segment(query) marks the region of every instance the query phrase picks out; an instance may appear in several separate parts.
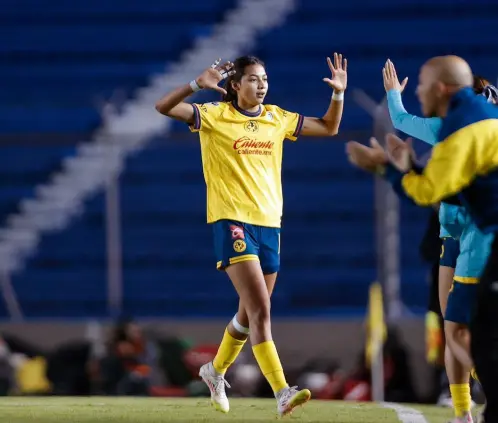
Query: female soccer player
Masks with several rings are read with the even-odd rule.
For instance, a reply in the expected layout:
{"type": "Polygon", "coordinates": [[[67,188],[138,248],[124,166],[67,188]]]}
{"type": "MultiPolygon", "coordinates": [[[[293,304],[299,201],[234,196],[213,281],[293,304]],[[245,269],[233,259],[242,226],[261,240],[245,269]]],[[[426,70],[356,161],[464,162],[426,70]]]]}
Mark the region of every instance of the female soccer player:
{"type": "MultiPolygon", "coordinates": [[[[475,297],[476,285],[488,258],[493,236],[483,234],[470,219],[464,208],[442,203],[440,209],[441,237],[443,241],[440,264],[439,281],[439,295],[441,310],[445,320],[445,334],[447,346],[445,353],[445,361],[456,418],[456,422],[468,422],[473,420],[470,416],[471,401],[469,381],[470,362],[468,325],[470,321],[471,306],[475,297]]],[[[387,93],[389,112],[395,128],[432,145],[437,142],[441,122],[441,118],[422,118],[408,114],[402,105],[401,94],[407,83],[407,78],[400,84],[393,64],[389,59],[383,70],[384,85],[387,93]]],[[[495,88],[484,78],[474,76],[474,91],[485,96],[489,102],[494,102],[498,97],[495,88]]]]}
{"type": "Polygon", "coordinates": [[[235,360],[249,335],[255,357],[262,372],[274,391],[279,415],[289,414],[295,407],[308,401],[311,395],[308,389],[299,390],[287,384],[279,357],[272,338],[270,319],[270,298],[275,284],[280,263],[280,227],[282,211],[281,164],[284,138],[295,141],[299,135],[323,137],[337,135],[342,116],[344,92],[347,85],[347,61],[339,54],[334,54],[334,64],[327,58],[332,77],[322,79],[334,90],[327,113],[321,118],[307,117],[281,109],[277,106],[262,104],[268,91],[268,77],[263,62],[256,57],[245,56],[219,66],[220,58],[193,81],[177,88],[157,102],[156,109],[162,114],[189,124],[192,131],[200,133],[201,150],[204,174],[207,187],[207,222],[213,226],[215,252],[217,259],[217,269],[226,271],[239,296],[239,310],[226,329],[214,361],[202,366],[199,374],[210,389],[212,403],[218,411],[229,412],[229,404],[225,391],[225,372],[235,360]],[[202,89],[211,89],[223,94],[223,101],[204,104],[188,104],[183,101],[193,93],[202,89]],[[227,77],[224,89],[217,85],[227,77]]]}

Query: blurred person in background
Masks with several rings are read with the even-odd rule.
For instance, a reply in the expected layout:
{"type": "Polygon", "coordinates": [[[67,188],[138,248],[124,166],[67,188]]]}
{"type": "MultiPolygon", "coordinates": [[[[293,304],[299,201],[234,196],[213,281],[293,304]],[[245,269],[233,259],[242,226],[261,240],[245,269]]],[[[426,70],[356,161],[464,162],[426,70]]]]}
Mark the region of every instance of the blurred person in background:
{"type": "Polygon", "coordinates": [[[277,400],[277,412],[281,415],[290,414],[295,407],[308,401],[312,395],[309,390],[289,386],[272,337],[270,313],[270,298],[274,288],[280,265],[280,228],[283,204],[281,181],[281,168],[284,138],[294,141],[300,136],[327,137],[337,135],[342,117],[344,92],[347,86],[347,62],[338,54],[334,54],[334,62],[326,58],[332,76],[322,79],[333,91],[328,109],[322,118],[308,117],[284,110],[277,106],[263,104],[269,86],[267,73],[263,62],[256,57],[244,56],[220,66],[221,58],[194,80],[173,90],[156,103],[156,110],[162,114],[187,123],[192,131],[200,133],[203,168],[207,189],[207,220],[213,227],[217,268],[227,273],[240,298],[238,312],[226,329],[216,356],[213,361],[202,366],[199,374],[211,390],[211,402],[218,411],[229,412],[229,402],[224,388],[228,385],[224,376],[229,367],[235,360],[250,335],[254,355],[277,400]],[[223,94],[223,101],[204,104],[191,104],[184,102],[188,97],[201,89],[211,89],[223,94]],[[226,78],[224,89],[217,85],[226,78]]]}
{"type": "Polygon", "coordinates": [[[149,395],[151,373],[151,369],[156,357],[154,344],[146,340],[139,325],[131,320],[126,319],[117,323],[112,333],[108,348],[108,353],[101,363],[101,375],[104,393],[111,395],[129,395],[144,396],[149,395]]]}
{"type": "Polygon", "coordinates": [[[53,386],[49,376],[48,352],[29,342],[27,342],[15,335],[5,333],[0,336],[1,374],[3,394],[12,393],[24,395],[45,395],[53,392],[52,390],[53,386]]]}

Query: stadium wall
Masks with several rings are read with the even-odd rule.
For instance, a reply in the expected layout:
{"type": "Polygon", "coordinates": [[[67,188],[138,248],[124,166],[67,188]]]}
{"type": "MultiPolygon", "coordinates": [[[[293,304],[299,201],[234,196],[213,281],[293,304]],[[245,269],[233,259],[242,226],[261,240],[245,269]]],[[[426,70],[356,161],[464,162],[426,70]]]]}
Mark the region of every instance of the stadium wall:
{"type": "MultiPolygon", "coordinates": [[[[356,364],[365,340],[363,320],[336,321],[303,319],[299,320],[287,319],[273,321],[273,334],[279,349],[279,353],[286,368],[298,367],[310,360],[328,358],[341,364],[345,370],[349,370],[356,364]]],[[[85,338],[87,329],[87,323],[49,322],[45,323],[0,323],[0,332],[10,333],[45,348],[50,348],[60,343],[85,338]]],[[[159,334],[187,338],[196,343],[209,344],[218,344],[227,320],[185,320],[181,321],[169,320],[145,320],[140,322],[144,329],[159,334]]],[[[422,319],[405,319],[397,324],[401,339],[409,352],[412,372],[417,391],[423,398],[430,393],[426,391],[430,386],[430,370],[425,360],[425,329],[422,319]]],[[[110,324],[104,324],[104,332],[109,328],[110,324]]]]}

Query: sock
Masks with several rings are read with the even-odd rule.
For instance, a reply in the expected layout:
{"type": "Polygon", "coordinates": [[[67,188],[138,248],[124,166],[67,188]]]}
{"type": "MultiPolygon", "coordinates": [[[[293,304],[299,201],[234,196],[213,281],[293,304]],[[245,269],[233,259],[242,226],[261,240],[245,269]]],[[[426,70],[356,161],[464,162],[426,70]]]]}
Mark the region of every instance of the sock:
{"type": "Polygon", "coordinates": [[[470,411],[471,407],[471,403],[470,386],[468,382],[463,384],[450,384],[450,390],[456,417],[461,417],[470,411]]]}
{"type": "Polygon", "coordinates": [[[253,353],[263,374],[267,380],[275,394],[288,386],[284,374],[283,370],[275,345],[273,341],[267,341],[253,346],[253,353]]]}
{"type": "Polygon", "coordinates": [[[227,370],[230,366],[236,359],[245,344],[246,340],[239,340],[230,335],[227,329],[225,329],[224,335],[215,357],[213,361],[213,366],[216,371],[220,374],[225,374],[227,370]]]}

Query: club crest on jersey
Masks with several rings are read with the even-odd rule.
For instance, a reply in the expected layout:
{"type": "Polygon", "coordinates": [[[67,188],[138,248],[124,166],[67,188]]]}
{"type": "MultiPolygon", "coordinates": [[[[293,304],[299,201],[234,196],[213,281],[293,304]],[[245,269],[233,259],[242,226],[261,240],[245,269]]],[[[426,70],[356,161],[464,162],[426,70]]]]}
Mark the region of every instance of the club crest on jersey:
{"type": "Polygon", "coordinates": [[[271,112],[267,112],[266,117],[266,118],[268,121],[272,121],[273,119],[273,114],[271,112]]]}
{"type": "Polygon", "coordinates": [[[234,225],[230,225],[230,227],[229,227],[231,232],[232,240],[243,239],[245,239],[245,236],[243,228],[239,226],[234,225]]]}
{"type": "Polygon", "coordinates": [[[249,120],[244,124],[244,128],[247,132],[254,133],[258,132],[259,128],[257,121],[251,120],[249,120]]]}
{"type": "Polygon", "coordinates": [[[233,249],[238,253],[240,253],[245,251],[247,247],[245,241],[238,239],[233,244],[233,249]]]}

